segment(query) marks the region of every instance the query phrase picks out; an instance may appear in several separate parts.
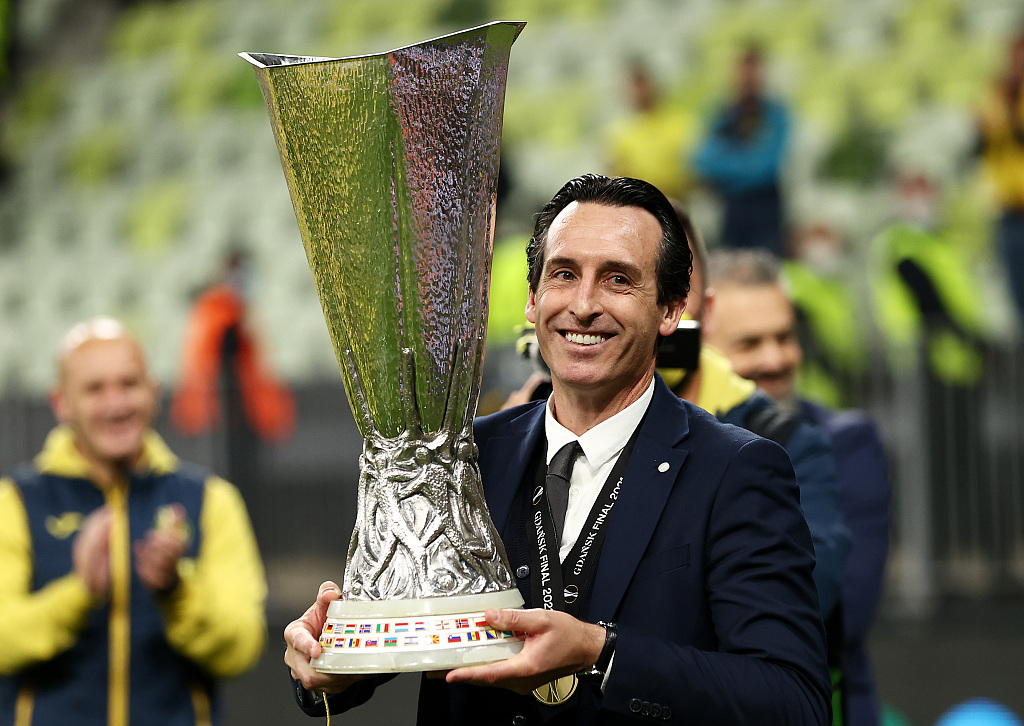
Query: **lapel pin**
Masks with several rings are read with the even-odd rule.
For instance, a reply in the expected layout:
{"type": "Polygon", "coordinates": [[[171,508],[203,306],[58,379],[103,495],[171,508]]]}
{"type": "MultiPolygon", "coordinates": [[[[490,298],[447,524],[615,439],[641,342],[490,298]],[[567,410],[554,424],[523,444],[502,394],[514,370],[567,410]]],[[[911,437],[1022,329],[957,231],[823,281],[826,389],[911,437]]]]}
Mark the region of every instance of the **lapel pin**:
{"type": "Polygon", "coordinates": [[[658,471],[663,473],[668,471],[671,465],[667,462],[662,462],[658,467],[658,471]]]}

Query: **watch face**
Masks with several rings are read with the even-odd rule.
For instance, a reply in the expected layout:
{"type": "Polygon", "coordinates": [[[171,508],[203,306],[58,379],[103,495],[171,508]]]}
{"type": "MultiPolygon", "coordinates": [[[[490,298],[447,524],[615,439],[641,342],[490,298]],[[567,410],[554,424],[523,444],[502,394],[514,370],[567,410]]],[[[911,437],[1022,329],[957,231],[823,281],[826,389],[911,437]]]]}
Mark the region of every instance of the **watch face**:
{"type": "Polygon", "coordinates": [[[591,668],[581,671],[576,674],[581,682],[600,685],[605,676],[605,672],[592,666],[591,668]]]}

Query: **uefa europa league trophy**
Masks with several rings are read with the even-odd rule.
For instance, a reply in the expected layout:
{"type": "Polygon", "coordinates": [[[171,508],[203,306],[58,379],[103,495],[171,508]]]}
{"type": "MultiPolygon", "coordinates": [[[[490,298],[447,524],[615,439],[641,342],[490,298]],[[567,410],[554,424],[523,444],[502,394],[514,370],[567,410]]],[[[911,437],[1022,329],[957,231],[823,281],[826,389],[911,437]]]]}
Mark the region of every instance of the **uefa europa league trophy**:
{"type": "Polygon", "coordinates": [[[509,52],[524,23],[494,23],[378,55],[338,59],[252,53],[239,54],[253,64],[267,105],[298,224],[350,402],[365,445],[360,460],[357,521],[349,544],[342,599],[331,605],[320,641],[324,652],[313,664],[320,671],[358,673],[441,669],[505,659],[522,649],[522,635],[490,629],[482,616],[485,608],[520,607],[524,604],[511,576],[507,557],[484,500],[472,428],[481,380],[501,124],[509,52]]]}

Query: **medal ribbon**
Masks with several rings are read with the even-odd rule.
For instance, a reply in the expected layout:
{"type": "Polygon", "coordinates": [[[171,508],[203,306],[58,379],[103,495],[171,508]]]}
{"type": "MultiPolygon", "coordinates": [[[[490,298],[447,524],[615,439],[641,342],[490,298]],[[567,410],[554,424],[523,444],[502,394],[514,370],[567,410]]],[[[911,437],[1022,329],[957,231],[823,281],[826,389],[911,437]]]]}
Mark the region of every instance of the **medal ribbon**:
{"type": "Polygon", "coordinates": [[[592,571],[606,535],[608,519],[617,499],[632,448],[639,430],[638,426],[618,457],[587,518],[589,525],[583,529],[563,564],[558,559],[560,543],[554,540],[554,520],[544,491],[545,467],[539,467],[531,508],[534,536],[529,538],[532,557],[532,606],[546,609],[564,611],[578,618],[582,592],[592,571]]]}
{"type": "MultiPolygon", "coordinates": [[[[532,587],[532,606],[567,612],[574,617],[578,617],[581,601],[581,592],[587,583],[606,535],[607,522],[618,496],[633,445],[640,429],[639,425],[620,453],[588,516],[589,525],[580,534],[563,564],[558,559],[560,544],[556,539],[554,520],[545,490],[546,466],[537,467],[531,510],[535,536],[530,539],[533,568],[532,587]]],[[[557,706],[568,702],[576,691],[577,679],[576,674],[569,674],[532,691],[535,699],[544,705],[557,706]]]]}

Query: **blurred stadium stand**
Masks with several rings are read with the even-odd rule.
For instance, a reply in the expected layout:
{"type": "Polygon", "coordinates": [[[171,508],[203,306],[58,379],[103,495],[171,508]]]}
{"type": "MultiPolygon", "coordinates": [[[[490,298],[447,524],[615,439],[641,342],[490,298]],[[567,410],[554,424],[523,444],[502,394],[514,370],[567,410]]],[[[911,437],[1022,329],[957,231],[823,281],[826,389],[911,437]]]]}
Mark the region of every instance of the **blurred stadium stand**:
{"type": "MultiPolygon", "coordinates": [[[[853,289],[868,290],[870,242],[894,212],[887,179],[895,168],[920,169],[942,183],[948,224],[983,294],[986,318],[985,374],[980,384],[963,391],[933,384],[920,363],[904,376],[891,371],[866,301],[863,306],[870,366],[851,389],[850,402],[875,414],[890,452],[895,486],[893,546],[885,607],[874,645],[882,696],[923,726],[956,700],[987,694],[1024,713],[1024,625],[1024,375],[1020,321],[1015,319],[988,233],[993,210],[972,160],[973,108],[1002,61],[1007,34],[1024,23],[1021,0],[563,0],[382,0],[375,2],[256,0],[17,0],[0,4],[8,61],[0,74],[0,464],[4,470],[36,451],[52,421],[43,396],[53,376],[53,351],[60,334],[75,321],[103,312],[123,317],[151,351],[154,373],[168,390],[176,378],[184,318],[196,292],[211,280],[226,249],[250,250],[257,284],[252,294],[273,364],[297,391],[299,431],[286,446],[260,449],[252,480],[242,482],[271,575],[271,624],[276,630],[304,608],[320,580],[339,576],[354,513],[358,439],[310,277],[257,82],[239,50],[338,56],[377,52],[492,19],[524,19],[530,23],[513,50],[505,116],[504,159],[512,184],[499,212],[498,237],[522,238],[537,208],[565,179],[586,171],[610,171],[606,130],[629,114],[625,77],[630,59],[642,59],[660,86],[667,109],[690,131],[679,147],[681,157],[731,81],[733,53],[740,44],[756,39],[770,60],[770,86],[791,102],[797,121],[785,182],[788,215],[794,225],[825,220],[847,239],[853,289]],[[968,423],[936,432],[930,422],[952,420],[968,423]],[[1000,690],[1010,677],[1017,686],[1012,694],[1000,690]]],[[[290,709],[274,635],[263,666],[228,690],[233,724],[284,709],[276,723],[306,722],[290,709]]],[[[529,370],[506,345],[494,345],[487,355],[484,408],[523,381],[529,370]]],[[[225,470],[224,431],[199,440],[176,437],[163,418],[159,428],[182,456],[225,470]]],[[[687,202],[713,245],[718,212],[713,198],[695,188],[687,202]]],[[[380,708],[379,722],[406,722],[416,684],[380,708]]],[[[509,341],[511,330],[491,330],[491,340],[509,341]]],[[[511,290],[497,305],[522,306],[511,290]]]]}

